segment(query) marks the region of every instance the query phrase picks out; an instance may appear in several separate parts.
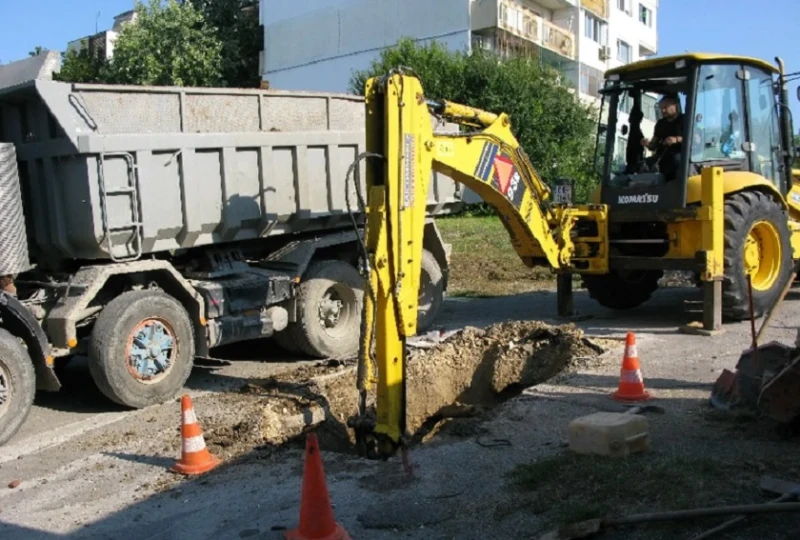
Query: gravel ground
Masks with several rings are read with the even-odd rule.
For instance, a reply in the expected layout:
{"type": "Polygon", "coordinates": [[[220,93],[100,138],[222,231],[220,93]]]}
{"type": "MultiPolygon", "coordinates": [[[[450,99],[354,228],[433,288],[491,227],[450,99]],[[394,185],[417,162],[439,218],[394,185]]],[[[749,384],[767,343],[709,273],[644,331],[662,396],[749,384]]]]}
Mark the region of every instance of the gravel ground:
{"type": "MultiPolygon", "coordinates": [[[[0,489],[0,538],[118,538],[177,539],[277,538],[281,529],[297,524],[303,459],[301,439],[277,447],[257,445],[262,421],[258,406],[264,396],[260,389],[270,388],[270,377],[305,369],[336,370],[271,354],[268,341],[259,351],[230,351],[231,364],[197,368],[188,386],[211,450],[226,461],[216,470],[196,479],[185,479],[167,472],[179,454],[179,404],[175,402],[131,413],[115,409],[87,390],[84,397],[48,396],[40,401],[32,421],[0,454],[0,487],[19,479],[19,486],[0,489]]],[[[618,410],[618,404],[607,397],[617,385],[622,352],[618,346],[593,361],[526,390],[479,417],[453,420],[411,452],[415,476],[405,475],[399,459],[382,462],[365,461],[347,453],[323,452],[329,489],[337,518],[354,538],[498,539],[534,537],[548,526],[546,514],[519,507],[520,494],[511,489],[508,476],[516,466],[563,454],[567,425],[573,418],[599,410],[618,410]]],[[[630,330],[636,333],[645,382],[664,414],[649,416],[653,455],[694,455],[735,462],[785,478],[800,480],[792,462],[796,442],[779,440],[765,425],[737,424],[713,416],[707,404],[710,386],[723,368],[733,368],[741,351],[749,345],[749,323],[726,325],[726,333],[714,337],[686,336],[675,328],[699,317],[693,310],[700,299],[696,289],[667,288],[658,292],[650,304],[622,315],[599,308],[580,291],[575,297],[580,314],[592,317],[576,323],[588,336],[617,340],[630,330]]],[[[448,329],[524,320],[556,324],[554,293],[544,291],[492,299],[448,299],[440,324],[448,329]]],[[[798,318],[797,294],[793,290],[767,337],[792,344],[798,318]]],[[[800,525],[785,516],[779,532],[750,526],[726,538],[791,538],[800,533],[800,525]]],[[[635,538],[657,538],[660,528],[654,525],[637,533],[635,538]]],[[[742,495],[756,491],[756,485],[741,485],[742,495]]],[[[70,366],[77,380],[85,366],[70,366]]],[[[332,434],[320,431],[323,445],[332,434]]]]}

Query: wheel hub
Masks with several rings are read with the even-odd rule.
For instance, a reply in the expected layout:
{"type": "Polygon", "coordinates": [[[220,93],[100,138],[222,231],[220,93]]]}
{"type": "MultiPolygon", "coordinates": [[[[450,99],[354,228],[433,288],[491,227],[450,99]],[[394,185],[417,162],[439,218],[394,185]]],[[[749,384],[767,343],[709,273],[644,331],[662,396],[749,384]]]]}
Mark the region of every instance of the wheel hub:
{"type": "Polygon", "coordinates": [[[320,326],[327,335],[333,338],[341,339],[352,331],[351,325],[355,316],[355,297],[349,286],[341,283],[336,283],[328,288],[318,301],[317,310],[320,326]]]}
{"type": "Polygon", "coordinates": [[[750,276],[753,289],[761,291],[766,290],[773,286],[779,275],[782,258],[780,239],[778,231],[770,222],[761,221],[754,224],[745,240],[743,248],[743,263],[746,274],[750,276]]]}
{"type": "Polygon", "coordinates": [[[147,319],[135,327],[129,340],[127,358],[129,371],[138,381],[151,383],[156,382],[165,376],[174,363],[175,353],[175,334],[171,327],[164,321],[157,319],[147,319]]]}
{"type": "Polygon", "coordinates": [[[10,400],[11,393],[10,378],[6,372],[2,365],[0,365],[0,417],[6,414],[10,400]]]}
{"type": "Polygon", "coordinates": [[[319,313],[321,323],[324,327],[333,328],[337,326],[339,322],[343,308],[343,302],[336,298],[334,294],[328,294],[324,300],[320,302],[319,313]]]}
{"type": "Polygon", "coordinates": [[[434,287],[432,282],[425,272],[423,272],[420,280],[420,284],[418,296],[418,309],[423,311],[431,308],[433,304],[434,292],[434,287]]]}

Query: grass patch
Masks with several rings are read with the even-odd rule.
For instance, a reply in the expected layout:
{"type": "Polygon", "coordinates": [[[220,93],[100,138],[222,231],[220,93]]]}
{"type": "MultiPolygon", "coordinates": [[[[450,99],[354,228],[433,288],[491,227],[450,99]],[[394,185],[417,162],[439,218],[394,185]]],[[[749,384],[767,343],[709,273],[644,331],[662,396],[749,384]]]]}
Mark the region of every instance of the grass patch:
{"type": "MultiPolygon", "coordinates": [[[[653,453],[635,455],[622,459],[564,453],[519,466],[509,473],[508,477],[525,509],[540,516],[544,529],[590,519],[650,512],[678,510],[712,506],[763,502],[765,498],[758,489],[759,472],[739,464],[703,457],[666,456],[653,453]]],[[[659,537],[647,534],[647,538],[670,538],[672,534],[692,528],[711,528],[707,519],[689,523],[657,525],[659,537]]],[[[629,533],[633,530],[629,527],[625,529],[629,533]]]]}
{"type": "Polygon", "coordinates": [[[455,216],[437,219],[437,224],[442,234],[444,241],[452,245],[449,295],[473,298],[508,295],[554,287],[555,279],[548,268],[527,268],[513,249],[510,237],[499,219],[494,216],[455,216]]]}

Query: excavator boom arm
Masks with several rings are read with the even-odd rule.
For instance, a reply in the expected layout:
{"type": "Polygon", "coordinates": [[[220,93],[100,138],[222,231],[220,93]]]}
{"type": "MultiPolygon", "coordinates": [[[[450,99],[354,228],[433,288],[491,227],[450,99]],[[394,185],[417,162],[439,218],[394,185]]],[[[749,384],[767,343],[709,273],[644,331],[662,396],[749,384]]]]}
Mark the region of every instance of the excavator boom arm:
{"type": "Polygon", "coordinates": [[[358,387],[362,394],[360,415],[365,418],[365,393],[373,384],[377,385],[375,424],[365,428],[362,422],[356,422],[356,434],[362,445],[374,447],[380,456],[391,455],[405,437],[406,338],[416,334],[419,284],[428,191],[432,171],[438,171],[470,188],[495,209],[510,236],[513,247],[526,265],[545,264],[558,271],[570,271],[576,260],[582,264],[581,271],[604,271],[607,264],[607,247],[605,239],[605,207],[562,207],[551,204],[549,189],[536,172],[511,131],[509,118],[458,104],[425,100],[420,82],[414,77],[397,73],[367,81],[366,103],[367,153],[383,157],[367,163],[367,201],[366,246],[369,272],[359,360],[358,387]],[[468,134],[434,135],[431,112],[458,123],[479,128],[468,134]],[[575,224],[581,221],[589,224],[588,235],[576,236],[575,224]]]}

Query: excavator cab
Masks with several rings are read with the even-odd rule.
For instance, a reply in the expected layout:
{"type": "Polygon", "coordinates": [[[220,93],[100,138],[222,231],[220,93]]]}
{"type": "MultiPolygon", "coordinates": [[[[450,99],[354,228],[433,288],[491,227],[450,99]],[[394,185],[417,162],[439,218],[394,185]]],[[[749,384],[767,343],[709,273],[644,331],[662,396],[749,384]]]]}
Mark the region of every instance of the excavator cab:
{"type": "Polygon", "coordinates": [[[783,149],[792,150],[791,143],[784,147],[779,101],[776,97],[776,67],[759,60],[729,56],[695,54],[647,60],[607,71],[605,85],[602,91],[602,108],[597,147],[601,178],[600,201],[612,207],[614,216],[622,219],[633,213],[681,210],[699,201],[689,186],[690,179],[698,178],[704,167],[719,166],[726,171],[742,171],[756,174],[771,184],[780,194],[785,195],[791,184],[791,163],[785,160],[783,149]],[[661,126],[662,132],[680,136],[680,142],[672,145],[657,144],[652,151],[642,146],[642,139],[654,139],[657,124],[661,126]],[[677,104],[675,119],[662,116],[662,104],[671,100],[677,104]]]}

